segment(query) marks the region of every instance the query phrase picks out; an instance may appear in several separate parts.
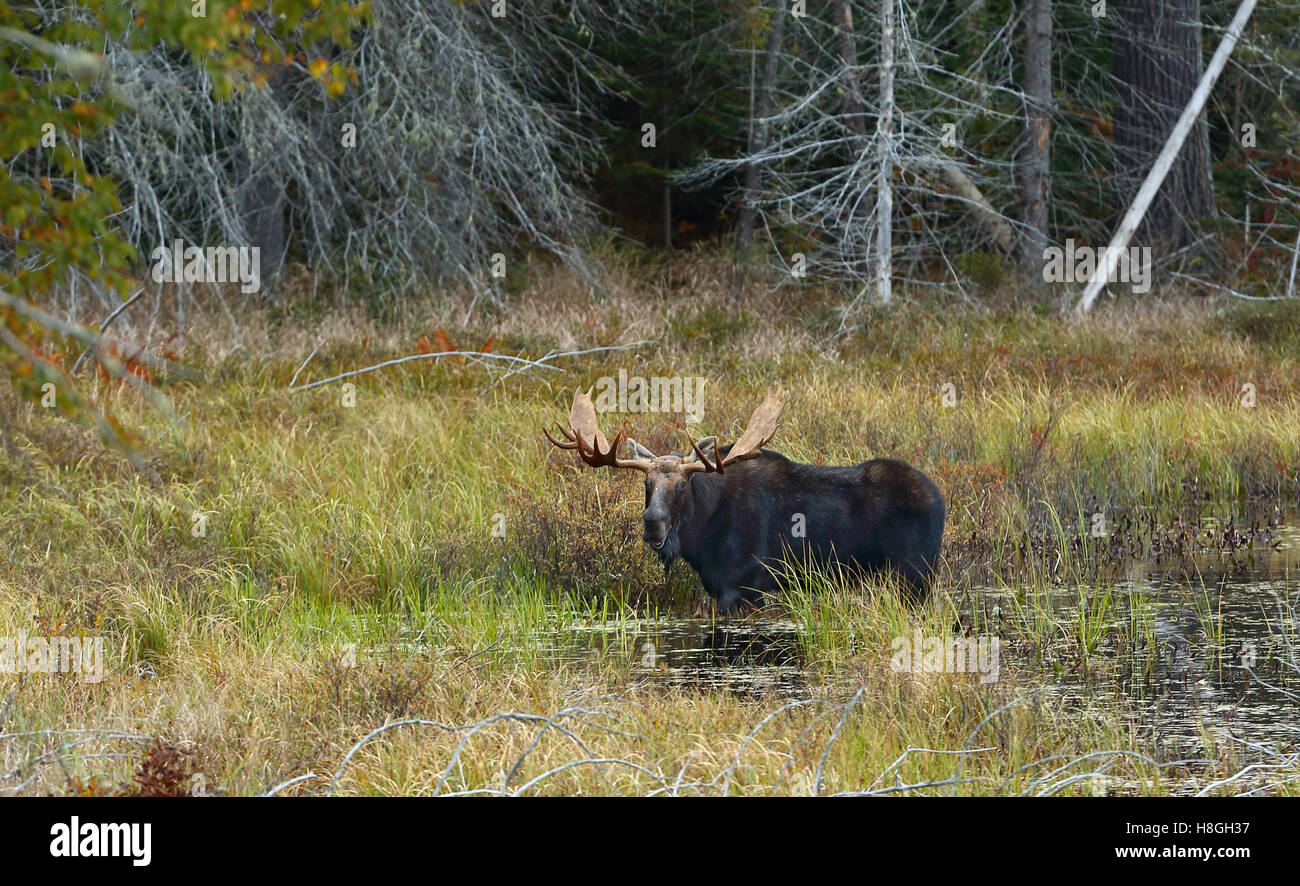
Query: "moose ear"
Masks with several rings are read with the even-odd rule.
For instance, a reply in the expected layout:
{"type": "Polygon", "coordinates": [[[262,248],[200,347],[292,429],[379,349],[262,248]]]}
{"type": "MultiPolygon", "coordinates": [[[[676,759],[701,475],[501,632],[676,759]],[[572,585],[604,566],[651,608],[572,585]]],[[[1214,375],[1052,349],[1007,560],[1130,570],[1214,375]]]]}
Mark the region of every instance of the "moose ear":
{"type": "Polygon", "coordinates": [[[655,459],[656,457],[653,453],[643,447],[632,438],[627,438],[627,444],[632,453],[635,458],[646,459],[655,459]]]}
{"type": "MultiPolygon", "coordinates": [[[[708,436],[696,441],[695,447],[708,458],[716,461],[716,456],[715,452],[718,440],[717,436],[708,436]]],[[[698,457],[692,451],[690,460],[698,461],[698,457]]]]}

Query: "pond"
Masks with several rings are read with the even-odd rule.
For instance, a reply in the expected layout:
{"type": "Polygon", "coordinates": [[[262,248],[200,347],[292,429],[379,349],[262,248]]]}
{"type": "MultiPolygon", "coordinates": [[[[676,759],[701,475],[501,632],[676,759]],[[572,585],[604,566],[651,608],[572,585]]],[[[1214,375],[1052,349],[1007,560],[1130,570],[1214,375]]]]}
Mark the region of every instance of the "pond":
{"type": "MultiPolygon", "coordinates": [[[[1206,749],[1206,738],[1284,748],[1300,746],[1300,530],[1292,513],[1277,525],[1248,536],[1207,517],[1177,531],[1150,532],[1133,554],[1085,586],[1052,583],[1037,590],[977,584],[961,594],[957,605],[961,626],[1001,638],[1000,668],[1041,686],[1050,703],[1081,717],[1089,710],[1119,712],[1166,753],[1193,755],[1206,749]]],[[[632,675],[656,685],[783,699],[804,698],[825,690],[825,678],[810,678],[795,622],[757,616],[721,620],[690,618],[634,619],[582,622],[561,615],[540,642],[553,662],[583,666],[611,657],[631,665],[632,675]]]]}

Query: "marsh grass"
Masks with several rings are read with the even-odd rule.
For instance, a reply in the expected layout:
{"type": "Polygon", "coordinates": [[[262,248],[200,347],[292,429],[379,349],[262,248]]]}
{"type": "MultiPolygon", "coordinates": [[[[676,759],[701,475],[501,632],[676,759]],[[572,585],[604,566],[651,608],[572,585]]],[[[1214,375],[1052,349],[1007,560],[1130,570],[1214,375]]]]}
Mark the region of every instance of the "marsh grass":
{"type": "MultiPolygon", "coordinates": [[[[323,792],[339,771],[335,792],[722,793],[948,792],[979,793],[1171,793],[1232,772],[1241,759],[1208,742],[1201,763],[1175,763],[1137,733],[1122,705],[1084,710],[1052,704],[1052,676],[1098,656],[1103,644],[1154,649],[1151,607],[1140,591],[1116,605],[1125,538],[1092,539],[1090,516],[1160,512],[1162,522],[1211,502],[1294,501],[1300,486],[1300,372],[1293,352],[1257,349],[1198,300],[1111,308],[1077,324],[1008,306],[979,311],[923,302],[853,318],[849,336],[825,342],[817,323],[788,320],[832,315],[830,299],[812,292],[751,293],[738,313],[723,269],[698,256],[640,278],[637,256],[610,258],[608,293],[594,301],[563,272],[539,268],[512,314],[474,314],[458,342],[498,337],[498,351],[536,358],[549,349],[653,338],[657,346],[565,360],[565,374],[520,373],[499,384],[473,364],[419,363],[356,379],[356,407],[345,407],[335,386],[289,395],[287,382],[319,342],[303,381],[415,351],[417,338],[466,315],[460,295],[411,300],[361,317],[342,300],[244,317],[238,348],[218,324],[194,329],[185,355],[207,378],[164,387],[182,421],[168,423],[127,391],[97,385],[95,396],[139,435],[162,484],[154,487],[84,431],[0,391],[0,634],[102,635],[110,665],[103,683],[36,673],[0,682],[0,789],[31,794],[129,785],[150,742],[184,750],[210,792],[252,794],[305,774],[283,793],[323,792]],[[896,587],[803,571],[773,608],[797,624],[811,692],[797,702],[664,687],[636,673],[635,631],[617,635],[608,652],[580,665],[556,659],[537,638],[567,627],[685,616],[701,603],[697,579],[681,564],[667,576],[639,542],[640,485],[627,475],[588,470],[546,444],[538,428],[566,413],[572,389],[619,370],[708,378],[704,433],[734,434],[770,385],[786,391],[785,416],[773,446],[796,460],[834,465],[885,455],[906,459],[934,477],[949,502],[944,561],[934,593],[919,607],[902,601],[896,587]],[[898,673],[890,665],[893,640],[917,633],[935,637],[997,635],[1010,645],[997,683],[962,673],[898,673]],[[1060,587],[1081,588],[1073,619],[1059,607],[1060,587]],[[1260,391],[1258,407],[1242,408],[1237,393],[1247,381],[1260,391]],[[941,404],[946,382],[959,392],[956,409],[941,404]],[[371,731],[401,722],[354,750],[371,731]]],[[[679,415],[618,416],[651,448],[679,448],[686,432],[679,415]]],[[[1192,602],[1208,632],[1218,631],[1209,596],[1192,602]]]]}

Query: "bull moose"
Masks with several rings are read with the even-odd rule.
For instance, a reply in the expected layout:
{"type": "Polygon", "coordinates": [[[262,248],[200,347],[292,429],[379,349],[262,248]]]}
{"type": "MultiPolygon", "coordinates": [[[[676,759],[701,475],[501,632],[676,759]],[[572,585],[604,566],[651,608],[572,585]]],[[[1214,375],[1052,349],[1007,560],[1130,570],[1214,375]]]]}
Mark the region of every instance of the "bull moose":
{"type": "Polygon", "coordinates": [[[818,569],[835,564],[859,576],[895,571],[912,600],[924,599],[938,554],[945,518],[945,502],[938,488],[926,475],[902,461],[876,458],[853,466],[821,466],[796,463],[776,452],[762,448],[774,435],[783,404],[772,393],[752,415],[742,435],[734,444],[721,446],[713,435],[692,443],[690,453],[657,456],[620,431],[611,443],[600,431],[590,392],[575,391],[567,429],[556,423],[563,440],[542,429],[548,440],[560,449],[575,450],[588,466],[640,470],[645,476],[643,538],[667,567],[680,555],[695,569],[721,613],[731,612],[743,602],[757,607],[763,596],[777,589],[794,564],[807,563],[818,569]],[[632,458],[620,458],[616,452],[625,439],[632,458]]]}

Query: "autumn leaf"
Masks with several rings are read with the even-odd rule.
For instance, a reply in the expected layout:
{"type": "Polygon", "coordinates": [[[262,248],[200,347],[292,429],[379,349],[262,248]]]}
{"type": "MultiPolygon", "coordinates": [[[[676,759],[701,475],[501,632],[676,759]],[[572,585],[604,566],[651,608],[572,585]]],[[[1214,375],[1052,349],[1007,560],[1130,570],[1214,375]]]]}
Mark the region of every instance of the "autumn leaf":
{"type": "MultiPolygon", "coordinates": [[[[458,350],[452,342],[446,332],[440,327],[434,330],[434,340],[437,345],[439,350],[445,352],[450,352],[458,350]]],[[[452,357],[451,359],[457,363],[464,363],[464,357],[452,357]]]]}

